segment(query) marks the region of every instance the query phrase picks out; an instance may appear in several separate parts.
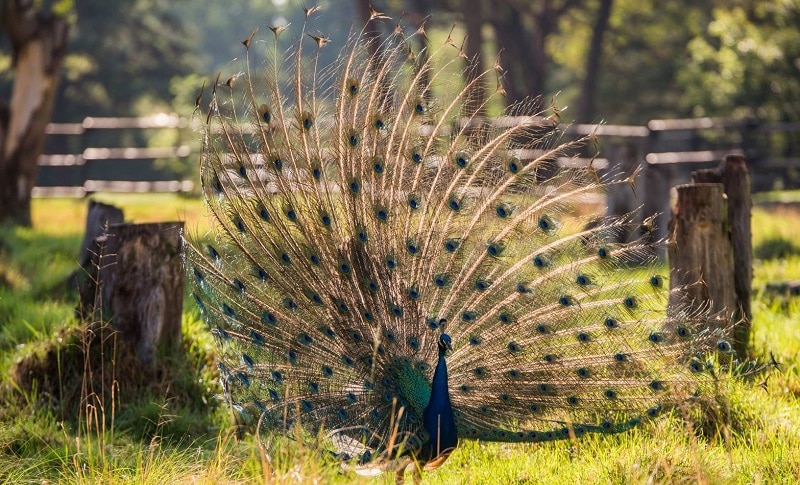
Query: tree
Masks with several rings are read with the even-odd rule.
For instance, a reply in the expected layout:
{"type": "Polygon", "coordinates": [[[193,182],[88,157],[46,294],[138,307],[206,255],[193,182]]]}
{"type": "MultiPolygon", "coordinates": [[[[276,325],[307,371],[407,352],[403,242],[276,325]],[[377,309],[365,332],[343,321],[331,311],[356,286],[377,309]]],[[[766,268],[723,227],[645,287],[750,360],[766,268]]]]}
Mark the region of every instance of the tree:
{"type": "Polygon", "coordinates": [[[76,21],[70,40],[70,51],[64,63],[64,77],[57,100],[58,110],[53,117],[56,122],[78,122],[87,116],[130,116],[148,114],[168,107],[171,100],[170,87],[174,80],[197,71],[200,67],[199,58],[201,52],[197,40],[188,32],[186,20],[172,12],[173,5],[164,0],[131,0],[122,2],[103,0],[81,0],[75,4],[76,21]]]}
{"type": "Polygon", "coordinates": [[[53,6],[53,11],[38,10],[32,1],[26,0],[4,0],[2,7],[2,24],[10,42],[15,73],[10,102],[0,101],[0,222],[11,222],[23,225],[31,225],[30,202],[31,194],[36,178],[38,157],[43,151],[46,126],[50,120],[62,65],[67,46],[68,22],[59,12],[68,12],[71,7],[71,1],[62,1],[53,6]]]}
{"type": "Polygon", "coordinates": [[[690,41],[687,47],[689,59],[677,76],[695,116],[728,116],[751,117],[772,121],[800,121],[800,109],[797,102],[800,94],[800,0],[743,1],[726,2],[713,9],[712,18],[707,27],[690,41]]]}

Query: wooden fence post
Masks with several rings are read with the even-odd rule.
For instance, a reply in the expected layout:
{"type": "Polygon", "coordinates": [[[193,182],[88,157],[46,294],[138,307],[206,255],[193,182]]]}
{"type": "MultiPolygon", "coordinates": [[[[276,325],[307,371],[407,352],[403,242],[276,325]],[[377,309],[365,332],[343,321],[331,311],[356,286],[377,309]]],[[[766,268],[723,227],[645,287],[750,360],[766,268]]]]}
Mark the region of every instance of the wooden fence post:
{"type": "Polygon", "coordinates": [[[671,287],[682,288],[671,296],[669,305],[688,305],[696,309],[710,301],[712,311],[724,313],[724,321],[736,321],[732,337],[737,354],[743,359],[747,354],[751,322],[752,247],[750,214],[751,204],[749,175],[744,157],[737,155],[727,155],[718,168],[693,172],[694,183],[676,187],[678,199],[671,224],[672,232],[669,248],[671,287]]]}
{"type": "Polygon", "coordinates": [[[722,185],[714,183],[686,184],[677,186],[678,198],[672,221],[672,235],[668,247],[670,266],[670,287],[680,289],[670,294],[669,308],[687,308],[699,309],[709,304],[712,312],[724,312],[724,318],[720,319],[721,325],[728,321],[735,301],[733,287],[733,254],[727,237],[722,185]]]}
{"type": "Polygon", "coordinates": [[[741,155],[727,155],[716,169],[698,170],[692,173],[692,179],[696,182],[722,182],[727,201],[727,217],[733,254],[734,284],[736,304],[732,309],[733,317],[737,323],[734,332],[736,349],[740,356],[746,355],[752,319],[751,300],[753,271],[752,266],[753,253],[752,248],[751,217],[752,202],[750,177],[745,157],[741,155]]]}
{"type": "Polygon", "coordinates": [[[95,240],[96,246],[88,272],[89,276],[79,290],[81,303],[78,311],[82,319],[110,321],[113,327],[120,331],[124,345],[145,363],[152,362],[159,347],[176,348],[181,340],[182,307],[184,286],[184,272],[181,258],[183,222],[168,222],[148,224],[118,224],[110,226],[108,232],[95,240]]]}

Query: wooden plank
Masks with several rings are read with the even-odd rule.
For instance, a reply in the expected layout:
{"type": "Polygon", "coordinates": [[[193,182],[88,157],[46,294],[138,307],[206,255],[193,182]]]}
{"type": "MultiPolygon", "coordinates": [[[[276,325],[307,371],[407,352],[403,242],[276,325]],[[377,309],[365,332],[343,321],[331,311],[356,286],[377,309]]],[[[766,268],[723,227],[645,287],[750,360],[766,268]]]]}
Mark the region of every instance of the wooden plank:
{"type": "Polygon", "coordinates": [[[45,133],[49,135],[79,135],[84,134],[85,130],[82,123],[49,123],[45,129],[45,133]]]}
{"type": "Polygon", "coordinates": [[[587,135],[612,136],[638,138],[646,137],[650,135],[650,131],[647,127],[634,125],[616,125],[594,124],[575,124],[567,127],[564,133],[572,135],[587,135]]]}
{"type": "Polygon", "coordinates": [[[704,117],[704,118],[671,119],[667,120],[652,120],[648,122],[647,127],[652,131],[666,131],[693,130],[719,128],[742,127],[749,121],[745,119],[715,118],[704,117]]]}
{"type": "Polygon", "coordinates": [[[658,152],[648,153],[645,158],[648,164],[654,165],[665,164],[696,163],[701,163],[716,162],[726,155],[732,152],[732,150],[705,150],[701,151],[671,152],[658,152]]]}
{"type": "Polygon", "coordinates": [[[50,197],[55,198],[82,198],[86,196],[86,190],[81,186],[37,186],[32,189],[32,198],[46,198],[50,197]]]}
{"type": "Polygon", "coordinates": [[[136,148],[86,148],[83,154],[83,158],[87,160],[100,160],[117,159],[134,160],[138,159],[181,158],[190,155],[191,151],[190,147],[184,145],[177,147],[158,147],[136,148]]]}
{"type": "Polygon", "coordinates": [[[192,190],[194,186],[193,182],[188,180],[148,181],[118,181],[96,180],[87,180],[82,187],[87,192],[126,192],[137,193],[160,192],[188,192],[192,190]]]}
{"type": "Polygon", "coordinates": [[[73,166],[80,166],[85,165],[86,161],[82,154],[54,154],[52,155],[40,155],[37,161],[38,166],[43,166],[58,167],[62,166],[66,167],[73,166]]]}
{"type": "Polygon", "coordinates": [[[88,117],[83,120],[82,125],[84,129],[91,129],[95,130],[102,129],[161,128],[180,128],[188,126],[188,122],[186,119],[173,114],[160,113],[149,116],[136,118],[124,117],[88,117]]]}

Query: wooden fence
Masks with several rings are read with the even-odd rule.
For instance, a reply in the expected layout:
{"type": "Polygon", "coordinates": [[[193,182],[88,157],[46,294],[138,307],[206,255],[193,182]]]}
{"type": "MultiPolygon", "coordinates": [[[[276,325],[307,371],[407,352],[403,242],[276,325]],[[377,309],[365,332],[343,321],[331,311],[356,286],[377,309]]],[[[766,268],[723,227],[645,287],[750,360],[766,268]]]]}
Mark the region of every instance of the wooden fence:
{"type": "MultiPolygon", "coordinates": [[[[642,166],[643,192],[649,196],[640,202],[648,213],[662,212],[671,187],[689,181],[691,170],[711,166],[730,153],[745,155],[753,173],[753,191],[800,187],[800,123],[760,123],[754,120],[701,118],[693,119],[652,120],[645,126],[578,124],[569,126],[566,131],[567,136],[597,135],[599,141],[603,165],[642,166]]],[[[194,173],[190,166],[197,163],[197,154],[188,142],[197,142],[199,131],[191,127],[187,119],[167,113],[140,118],[85,118],[81,123],[51,124],[47,128],[48,144],[39,161],[40,169],[34,196],[81,196],[100,191],[127,192],[191,192],[195,185],[187,174],[194,173]],[[168,146],[151,146],[167,130],[171,132],[168,146]],[[164,169],[164,160],[170,160],[173,170],[164,169]]],[[[516,122],[512,117],[503,122],[516,122]]]]}
{"type": "MultiPolygon", "coordinates": [[[[158,165],[160,161],[171,160],[186,167],[194,162],[191,156],[193,151],[184,140],[191,131],[188,120],[169,114],[158,114],[139,118],[102,118],[88,117],[79,123],[50,123],[46,130],[48,136],[44,154],[40,156],[37,185],[32,193],[36,197],[56,196],[61,197],[81,197],[94,192],[188,192],[193,190],[194,182],[188,179],[175,179],[173,172],[158,165]],[[172,132],[169,137],[174,143],[168,146],[149,146],[165,130],[172,132]]],[[[177,172],[191,173],[188,169],[177,172]]]]}

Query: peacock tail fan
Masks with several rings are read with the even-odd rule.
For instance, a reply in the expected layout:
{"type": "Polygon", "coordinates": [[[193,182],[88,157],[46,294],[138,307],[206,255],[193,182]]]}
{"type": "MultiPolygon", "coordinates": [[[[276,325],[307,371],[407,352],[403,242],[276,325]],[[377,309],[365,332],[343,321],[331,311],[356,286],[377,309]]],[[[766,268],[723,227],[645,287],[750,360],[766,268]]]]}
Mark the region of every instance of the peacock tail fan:
{"type": "Polygon", "coordinates": [[[326,434],[342,456],[363,463],[415,453],[433,440],[422,419],[431,398],[438,343],[444,331],[453,339],[447,361],[449,399],[459,439],[529,442],[625,430],[669,407],[690,399],[710,381],[702,356],[719,338],[704,328],[708,312],[665,309],[670,287],[646,241],[619,242],[633,224],[632,217],[587,218],[585,206],[605,191],[625,188],[625,176],[596,172],[591,165],[567,163],[585,140],[566,141],[558,124],[534,111],[532,102],[511,106],[504,115],[490,120],[481,114],[503,91],[499,88],[481,104],[472,102],[471,91],[500,85],[495,68],[463,79],[452,74],[457,60],[435,65],[436,52],[416,56],[400,26],[383,42],[359,33],[351,35],[332,67],[320,67],[318,56],[328,39],[306,35],[305,24],[291,49],[278,48],[285,29],[274,29],[271,41],[245,41],[246,69],[214,87],[206,119],[201,167],[202,190],[215,227],[209,243],[190,244],[186,261],[195,300],[219,345],[219,369],[226,397],[233,407],[270,430],[300,428],[311,435],[326,434]],[[249,66],[255,49],[268,58],[263,70],[249,66]]]}

